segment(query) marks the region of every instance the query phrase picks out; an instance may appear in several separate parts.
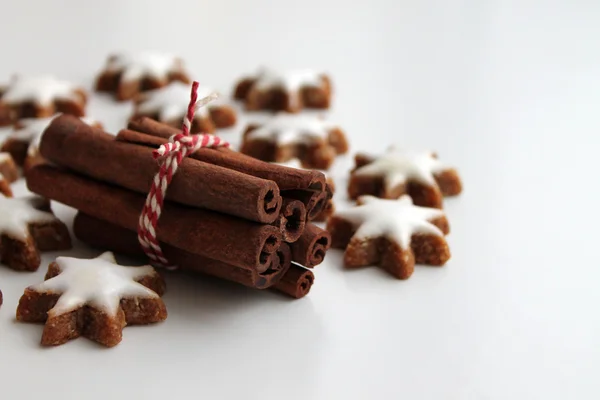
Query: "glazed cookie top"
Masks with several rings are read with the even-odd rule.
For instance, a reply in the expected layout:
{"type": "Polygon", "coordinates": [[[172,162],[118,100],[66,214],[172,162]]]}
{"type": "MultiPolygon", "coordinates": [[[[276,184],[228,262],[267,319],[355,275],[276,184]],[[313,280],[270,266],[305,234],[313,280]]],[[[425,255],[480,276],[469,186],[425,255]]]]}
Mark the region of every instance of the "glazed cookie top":
{"type": "MultiPolygon", "coordinates": [[[[164,87],[146,92],[141,96],[141,100],[138,104],[138,111],[144,113],[158,113],[160,121],[167,121],[180,118],[186,114],[190,99],[190,85],[175,81],[164,87]]],[[[215,92],[209,88],[200,86],[197,92],[199,99],[205,98],[215,92]]],[[[212,103],[206,107],[200,107],[196,112],[196,117],[207,117],[209,108],[215,103],[212,103]]]]}
{"type": "Polygon", "coordinates": [[[258,139],[271,141],[281,145],[307,143],[326,139],[330,131],[334,126],[322,119],[315,116],[280,113],[265,123],[254,129],[247,134],[247,139],[252,140],[258,139]]]}
{"type": "MultiPolygon", "coordinates": [[[[31,118],[20,120],[18,124],[19,127],[14,129],[7,138],[12,140],[29,143],[28,152],[28,156],[35,156],[38,152],[42,136],[46,129],[50,124],[58,115],[55,115],[51,117],[35,119],[31,118]]],[[[90,125],[94,124],[96,122],[89,118],[81,118],[82,121],[90,125]]]]}
{"type": "Polygon", "coordinates": [[[374,161],[355,170],[353,173],[359,176],[383,176],[387,186],[392,187],[413,180],[428,185],[436,185],[434,174],[441,172],[449,168],[439,161],[432,152],[413,152],[397,149],[391,149],[380,157],[375,157],[374,161]]]}
{"type": "Polygon", "coordinates": [[[17,104],[25,102],[33,102],[41,106],[46,106],[50,105],[57,100],[80,100],[77,92],[81,90],[79,87],[69,82],[57,79],[51,76],[39,76],[37,77],[15,77],[11,83],[7,86],[2,98],[2,102],[9,104],[17,104]]]}
{"type": "Polygon", "coordinates": [[[159,79],[166,79],[170,73],[182,71],[182,63],[180,58],[174,55],[168,53],[154,52],[139,52],[137,53],[129,53],[117,54],[109,57],[106,68],[107,71],[118,72],[122,72],[121,80],[126,81],[134,81],[149,76],[159,79]]]}
{"type": "Polygon", "coordinates": [[[107,252],[93,259],[81,259],[66,257],[60,257],[56,259],[56,263],[60,269],[60,274],[39,284],[28,288],[39,293],[49,292],[61,294],[55,306],[47,313],[52,318],[72,311],[85,305],[89,305],[111,316],[117,315],[121,298],[159,298],[158,294],[138,282],[145,277],[155,276],[157,272],[150,266],[131,267],[118,265],[112,252],[107,252]]]}
{"type": "Polygon", "coordinates": [[[260,90],[268,90],[274,88],[283,88],[288,91],[297,91],[304,87],[319,87],[322,83],[322,73],[310,69],[287,71],[288,72],[279,73],[270,69],[262,69],[256,76],[255,87],[260,90]]]}
{"type": "Polygon", "coordinates": [[[443,232],[429,221],[445,216],[444,212],[438,209],[416,206],[408,195],[404,195],[397,199],[393,200],[377,198],[369,195],[365,195],[358,198],[359,205],[346,210],[337,212],[336,216],[348,221],[356,228],[358,228],[354,236],[358,239],[370,239],[378,237],[385,237],[396,242],[404,249],[410,248],[412,234],[425,234],[443,236],[443,232]]]}
{"type": "Polygon", "coordinates": [[[29,235],[29,225],[37,223],[50,223],[56,221],[56,217],[52,213],[36,209],[44,200],[39,197],[9,198],[0,196],[0,235],[6,235],[13,239],[22,241],[26,240],[29,235]]]}

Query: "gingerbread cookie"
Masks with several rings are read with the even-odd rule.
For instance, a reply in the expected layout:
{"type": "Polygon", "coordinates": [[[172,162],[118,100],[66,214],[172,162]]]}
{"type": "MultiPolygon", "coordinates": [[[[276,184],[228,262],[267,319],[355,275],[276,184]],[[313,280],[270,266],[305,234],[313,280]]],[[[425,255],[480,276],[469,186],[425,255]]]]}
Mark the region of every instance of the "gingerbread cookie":
{"type": "Polygon", "coordinates": [[[330,107],[332,92],[331,81],[327,75],[310,70],[299,70],[280,73],[270,70],[263,70],[254,76],[247,77],[240,80],[235,89],[234,95],[236,99],[245,101],[246,110],[263,110],[284,111],[292,113],[298,112],[305,108],[326,109],[330,107]]]}
{"type": "Polygon", "coordinates": [[[245,131],[240,152],[265,161],[274,162],[286,162],[296,158],[300,160],[302,167],[312,169],[328,169],[338,154],[345,154],[348,150],[348,144],[344,132],[336,126],[314,116],[300,115],[292,115],[280,113],[262,125],[250,125],[245,131]]]}
{"type": "Polygon", "coordinates": [[[449,233],[449,226],[444,212],[438,209],[415,206],[408,195],[404,195],[397,199],[380,199],[366,194],[358,199],[358,206],[337,213],[329,219],[327,229],[332,235],[332,247],[345,249],[344,258],[345,265],[350,268],[372,265],[380,266],[399,279],[408,279],[414,271],[414,264],[443,265],[451,256],[444,235],[449,233]]]}
{"type": "MultiPolygon", "coordinates": [[[[142,93],[136,97],[136,104],[134,114],[132,118],[146,116],[175,127],[179,128],[187,111],[190,99],[190,86],[180,82],[174,82],[162,88],[142,93]]],[[[209,103],[206,107],[202,107],[197,110],[195,114],[191,129],[192,133],[202,132],[205,133],[213,133],[216,128],[226,128],[235,125],[237,117],[235,110],[231,107],[217,101],[209,103]]],[[[208,96],[215,92],[210,89],[200,86],[197,92],[200,99],[208,96]]]]}
{"type": "Polygon", "coordinates": [[[174,81],[180,81],[186,83],[191,83],[188,75],[183,66],[182,60],[174,55],[157,52],[140,52],[142,53],[119,54],[111,55],[108,59],[105,68],[96,79],[96,91],[113,93],[119,101],[132,99],[137,95],[142,92],[163,87],[174,81]]]}
{"type": "Polygon", "coordinates": [[[8,198],[0,196],[0,254],[1,262],[11,268],[17,270],[36,271],[40,264],[40,252],[45,251],[67,250],[71,248],[71,242],[68,230],[65,224],[58,220],[51,211],[49,201],[40,197],[8,198]]]}
{"type": "Polygon", "coordinates": [[[394,199],[404,194],[410,195],[415,203],[420,206],[442,208],[442,196],[449,196],[458,195],[462,189],[461,181],[456,170],[447,166],[439,161],[435,153],[427,152],[412,152],[392,148],[382,156],[376,157],[360,154],[356,156],[356,166],[351,175],[348,190],[350,198],[354,199],[363,194],[368,194],[383,198],[394,199]]]}
{"type": "Polygon", "coordinates": [[[32,78],[17,77],[1,91],[0,102],[0,123],[7,125],[24,118],[42,118],[51,116],[58,112],[78,116],[83,116],[87,98],[85,89],[66,81],[60,80],[50,76],[30,77],[32,78]]]}
{"type": "Polygon", "coordinates": [[[18,179],[19,175],[17,167],[10,153],[6,152],[0,152],[0,175],[2,175],[5,181],[9,183],[15,182],[18,179]]]}
{"type": "Polygon", "coordinates": [[[59,345],[82,335],[108,347],[116,346],[122,340],[122,329],[127,325],[153,323],[163,321],[167,318],[166,308],[160,296],[164,293],[165,283],[161,276],[150,266],[132,267],[118,265],[112,253],[107,252],[94,259],[83,259],[60,257],[49,266],[44,282],[27,288],[21,298],[16,312],[17,320],[25,322],[46,322],[40,343],[45,346],[59,345]]]}
{"type": "MultiPolygon", "coordinates": [[[[18,165],[25,166],[25,170],[37,164],[43,160],[39,152],[39,147],[42,135],[46,129],[57,115],[46,118],[34,119],[25,119],[18,122],[0,149],[1,151],[9,153],[18,165]]],[[[101,127],[101,124],[89,118],[80,118],[87,124],[97,127],[101,127]]]]}

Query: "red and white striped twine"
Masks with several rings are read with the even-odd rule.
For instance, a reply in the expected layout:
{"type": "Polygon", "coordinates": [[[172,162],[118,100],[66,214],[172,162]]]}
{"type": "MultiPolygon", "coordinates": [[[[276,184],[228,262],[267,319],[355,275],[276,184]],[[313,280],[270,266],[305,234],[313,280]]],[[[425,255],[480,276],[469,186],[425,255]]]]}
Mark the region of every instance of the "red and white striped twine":
{"type": "Polygon", "coordinates": [[[165,196],[169,185],[183,159],[190,154],[203,147],[229,147],[228,143],[213,135],[199,134],[191,135],[190,131],[195,111],[215,99],[218,95],[214,93],[202,99],[198,100],[197,90],[200,83],[194,81],[192,85],[191,98],[183,123],[182,132],[171,137],[168,142],[153,152],[153,157],[157,159],[160,167],[154,179],[139,219],[138,232],[138,239],[144,251],[153,265],[174,269],[177,267],[169,263],[162,251],[156,233],[158,222],[161,215],[165,196]]]}

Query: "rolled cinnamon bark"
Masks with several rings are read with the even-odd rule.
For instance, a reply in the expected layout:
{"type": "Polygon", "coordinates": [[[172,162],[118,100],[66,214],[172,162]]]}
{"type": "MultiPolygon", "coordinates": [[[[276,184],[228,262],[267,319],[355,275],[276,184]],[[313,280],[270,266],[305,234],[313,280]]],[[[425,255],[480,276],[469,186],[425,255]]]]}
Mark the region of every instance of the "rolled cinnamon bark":
{"type": "MultiPolygon", "coordinates": [[[[326,179],[323,173],[312,170],[303,170],[267,163],[225,148],[214,149],[204,148],[194,153],[191,157],[209,163],[261,178],[275,181],[281,190],[297,189],[315,191],[325,191],[326,179]]],[[[152,136],[164,139],[159,145],[165,143],[171,136],[181,132],[177,129],[145,117],[132,119],[128,125],[129,130],[137,131],[152,136]]],[[[145,139],[143,135],[136,135],[127,130],[123,130],[117,135],[117,139],[152,146],[158,145],[156,139],[145,139]]]]}
{"type": "MultiPolygon", "coordinates": [[[[271,262],[268,269],[260,273],[252,270],[241,268],[185,251],[163,243],[161,247],[167,258],[182,270],[197,272],[217,277],[253,288],[264,289],[272,286],[284,276],[290,268],[291,256],[288,244],[282,244],[275,255],[271,258],[271,262]]],[[[143,252],[137,241],[137,235],[131,231],[81,212],[75,216],[73,231],[76,237],[87,244],[104,250],[108,250],[127,255],[145,257],[143,252]]]]}
{"type": "Polygon", "coordinates": [[[313,272],[293,262],[289,269],[277,283],[272,288],[296,299],[300,299],[308,294],[314,282],[314,276],[313,272]]]}
{"type": "MultiPolygon", "coordinates": [[[[168,244],[189,252],[244,268],[263,272],[268,269],[271,256],[275,253],[281,242],[281,233],[278,228],[211,211],[182,206],[166,201],[157,230],[158,239],[168,244]]],[[[144,196],[121,188],[68,172],[46,164],[36,166],[28,171],[27,180],[28,188],[33,192],[62,203],[95,217],[135,232],[137,231],[139,216],[145,202],[144,196]]]]}
{"type": "Polygon", "coordinates": [[[282,238],[284,242],[292,243],[298,240],[304,230],[306,219],[306,210],[304,205],[300,200],[285,199],[281,209],[280,215],[273,225],[279,227],[282,233],[282,238]]]}
{"type": "Polygon", "coordinates": [[[306,208],[308,221],[311,221],[321,214],[326,207],[331,195],[327,190],[320,192],[313,192],[298,190],[287,190],[281,192],[285,199],[289,198],[298,200],[304,203],[306,208]]]}
{"type": "Polygon", "coordinates": [[[312,268],[323,261],[327,251],[331,245],[331,236],[328,231],[322,229],[313,224],[307,223],[305,227],[304,231],[299,240],[290,245],[292,252],[292,260],[297,263],[302,265],[308,268],[312,268]]]}
{"type": "MultiPolygon", "coordinates": [[[[259,176],[264,177],[268,176],[280,186],[281,193],[303,202],[313,218],[321,212],[325,206],[323,199],[327,190],[326,183],[321,182],[323,177],[321,172],[290,168],[271,163],[265,163],[242,154],[233,152],[227,149],[201,149],[189,156],[192,158],[217,164],[227,168],[231,167],[233,170],[245,172],[244,163],[249,160],[250,174],[255,173],[259,176]],[[266,173],[265,170],[258,171],[252,168],[255,162],[266,164],[260,168],[274,168],[278,173],[274,175],[266,173]],[[309,182],[309,177],[302,182],[298,180],[297,171],[308,172],[316,179],[309,182]],[[297,183],[301,188],[281,189],[291,187],[297,183]],[[236,161],[236,156],[242,159],[236,161]]],[[[116,140],[157,148],[168,141],[166,138],[161,137],[126,129],[119,132],[116,140]]]]}
{"type": "MultiPolygon", "coordinates": [[[[159,166],[153,158],[151,148],[115,140],[114,136],[86,124],[77,117],[62,115],[53,120],[42,136],[40,151],[43,157],[51,162],[104,182],[111,183],[147,195],[159,166]]],[[[186,157],[180,165],[169,186],[166,199],[190,206],[204,208],[263,223],[272,223],[278,217],[282,200],[275,182],[259,178],[228,169],[192,159],[186,157]]]]}

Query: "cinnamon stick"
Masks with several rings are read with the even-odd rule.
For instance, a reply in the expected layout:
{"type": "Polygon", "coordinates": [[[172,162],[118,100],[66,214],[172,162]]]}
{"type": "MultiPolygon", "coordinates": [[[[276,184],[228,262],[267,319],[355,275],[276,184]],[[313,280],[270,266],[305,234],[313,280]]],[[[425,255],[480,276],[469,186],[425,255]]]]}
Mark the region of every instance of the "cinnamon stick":
{"type": "MultiPolygon", "coordinates": [[[[321,212],[324,206],[322,200],[327,189],[325,184],[321,183],[321,176],[318,180],[309,184],[308,188],[298,188],[281,190],[281,194],[301,201],[305,204],[305,208],[311,211],[310,214],[313,218],[321,212]]],[[[154,136],[132,130],[125,129],[120,131],[117,136],[117,140],[157,148],[168,141],[161,136],[154,136]]],[[[233,163],[234,156],[239,156],[244,162],[243,158],[248,156],[225,149],[201,149],[189,156],[192,158],[217,163],[223,161],[215,158],[215,154],[219,156],[231,153],[228,157],[232,157],[226,164],[229,165],[231,160],[235,170],[243,170],[242,166],[233,163]],[[201,153],[205,150],[211,150],[215,153],[201,153]]],[[[286,180],[290,177],[281,177],[281,175],[271,175],[263,174],[284,187],[290,187],[294,185],[286,180]]],[[[290,168],[271,163],[265,163],[268,165],[283,173],[291,172],[283,170],[292,170],[292,177],[296,175],[294,171],[298,171],[298,169],[290,168]]],[[[256,161],[263,162],[249,158],[253,163],[256,161]]],[[[320,174],[317,170],[312,172],[320,174]]],[[[306,172],[309,170],[299,170],[306,172]]]]}
{"type": "Polygon", "coordinates": [[[284,199],[281,209],[280,215],[273,225],[279,227],[282,233],[282,238],[284,242],[292,243],[298,240],[304,230],[306,219],[306,210],[304,205],[300,200],[284,199]]]}
{"type": "MultiPolygon", "coordinates": [[[[325,190],[326,179],[323,173],[317,171],[296,169],[264,162],[226,148],[211,149],[203,147],[190,156],[199,160],[261,178],[275,181],[281,190],[299,189],[319,192],[325,190]]],[[[164,140],[157,145],[163,144],[173,135],[179,133],[178,129],[145,117],[141,117],[130,120],[127,130],[120,131],[116,139],[152,146],[157,146],[156,136],[164,140]],[[139,132],[156,137],[152,140],[143,135],[139,135],[139,132]],[[138,135],[132,134],[131,130],[138,131],[138,135]]]]}
{"type": "Polygon", "coordinates": [[[292,255],[292,260],[297,263],[302,265],[308,268],[312,268],[323,261],[327,251],[331,245],[331,236],[328,231],[322,229],[313,224],[307,223],[303,233],[299,239],[291,245],[292,255]]]}
{"type": "Polygon", "coordinates": [[[300,190],[287,190],[281,192],[285,199],[289,198],[298,200],[304,202],[307,213],[307,217],[308,221],[311,221],[317,217],[325,208],[327,204],[329,198],[329,194],[326,190],[321,192],[312,192],[300,190]]]}
{"type": "Polygon", "coordinates": [[[300,299],[308,294],[314,282],[314,276],[313,272],[294,262],[283,276],[272,288],[296,299],[300,299]]]}
{"type": "MultiPolygon", "coordinates": [[[[217,277],[253,288],[264,289],[272,286],[284,276],[290,268],[291,256],[288,244],[282,244],[272,259],[268,269],[260,273],[256,271],[238,267],[188,252],[166,244],[162,243],[161,247],[167,258],[182,270],[201,273],[217,277]]],[[[91,246],[131,256],[145,257],[138,243],[136,233],[81,212],[75,216],[73,229],[76,237],[91,246]]]]}
{"type": "MultiPolygon", "coordinates": [[[[42,136],[40,151],[43,157],[53,163],[73,170],[84,175],[129,189],[147,195],[159,166],[152,156],[152,149],[147,147],[115,140],[115,137],[97,128],[92,127],[74,116],[62,115],[53,120],[42,136]]],[[[282,200],[275,182],[248,175],[232,170],[192,159],[186,157],[180,165],[170,184],[166,199],[186,205],[208,209],[263,223],[272,223],[278,217],[282,200]]]]}
{"type": "MultiPolygon", "coordinates": [[[[263,272],[268,269],[270,258],[276,251],[281,242],[281,233],[276,227],[257,223],[212,211],[181,206],[174,203],[166,202],[157,230],[158,239],[168,244],[189,252],[244,268],[263,272]]],[[[27,180],[28,188],[33,192],[62,203],[95,217],[135,232],[137,231],[139,215],[145,202],[145,196],[111,185],[65,171],[46,164],[40,164],[29,170],[27,180]]]]}

